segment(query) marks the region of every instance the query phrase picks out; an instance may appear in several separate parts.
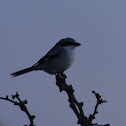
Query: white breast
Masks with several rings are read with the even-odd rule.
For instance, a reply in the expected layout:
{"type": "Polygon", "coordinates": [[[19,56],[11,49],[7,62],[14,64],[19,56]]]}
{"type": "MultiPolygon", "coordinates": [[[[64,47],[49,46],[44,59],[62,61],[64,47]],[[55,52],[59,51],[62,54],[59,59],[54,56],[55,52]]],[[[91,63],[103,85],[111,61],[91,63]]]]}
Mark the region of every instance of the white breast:
{"type": "Polygon", "coordinates": [[[72,46],[68,46],[63,48],[66,50],[66,62],[67,62],[69,63],[65,63],[70,67],[75,59],[75,48],[72,46]]]}

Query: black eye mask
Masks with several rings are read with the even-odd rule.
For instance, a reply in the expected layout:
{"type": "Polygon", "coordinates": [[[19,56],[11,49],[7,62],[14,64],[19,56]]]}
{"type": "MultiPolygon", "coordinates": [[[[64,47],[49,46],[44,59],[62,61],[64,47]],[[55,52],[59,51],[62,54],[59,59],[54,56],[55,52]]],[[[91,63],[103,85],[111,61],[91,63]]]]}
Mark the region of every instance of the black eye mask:
{"type": "Polygon", "coordinates": [[[82,44],[78,43],[68,42],[64,43],[63,42],[61,46],[63,47],[72,45],[75,46],[80,46],[82,44]]]}

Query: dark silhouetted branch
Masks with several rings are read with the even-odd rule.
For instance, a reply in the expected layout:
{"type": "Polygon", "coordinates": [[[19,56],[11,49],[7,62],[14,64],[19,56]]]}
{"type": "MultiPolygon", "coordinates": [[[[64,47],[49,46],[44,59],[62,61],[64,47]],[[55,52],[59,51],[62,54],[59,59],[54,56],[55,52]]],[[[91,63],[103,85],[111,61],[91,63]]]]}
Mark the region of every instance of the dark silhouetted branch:
{"type": "MultiPolygon", "coordinates": [[[[70,107],[74,112],[78,119],[77,123],[81,125],[82,126],[111,126],[108,124],[104,125],[100,125],[96,123],[94,125],[92,122],[95,118],[95,117],[98,112],[98,110],[97,110],[99,105],[103,103],[106,103],[106,101],[101,98],[100,94],[99,94],[94,91],[91,92],[95,95],[95,96],[97,100],[94,110],[94,111],[89,117],[85,116],[84,112],[82,106],[83,108],[83,102],[78,102],[76,98],[75,99],[74,90],[72,86],[73,85],[68,85],[66,82],[66,78],[67,78],[65,74],[56,74],[56,84],[59,88],[60,92],[64,91],[66,92],[68,96],[68,100],[70,104],[70,107]]],[[[19,97],[18,91],[15,95],[12,95],[12,99],[10,99],[7,95],[4,99],[4,97],[0,97],[0,99],[8,101],[14,104],[15,105],[19,106],[21,110],[25,112],[28,117],[30,121],[30,122],[29,126],[35,126],[33,121],[35,117],[35,116],[30,114],[26,106],[27,102],[28,104],[27,100],[22,101],[19,97]],[[14,99],[17,99],[17,101],[14,101],[14,99]]],[[[26,126],[28,125],[23,125],[26,126]]]]}
{"type": "Polygon", "coordinates": [[[108,101],[102,100],[100,95],[94,91],[91,92],[96,95],[95,96],[97,100],[97,101],[93,114],[90,114],[89,119],[90,122],[94,121],[92,120],[95,119],[95,115],[99,112],[97,110],[99,105],[103,103],[106,103],[108,101]]]}
{"type": "Polygon", "coordinates": [[[93,124],[92,122],[95,118],[95,116],[98,112],[97,111],[98,106],[103,103],[106,103],[106,101],[102,100],[100,95],[97,93],[94,92],[96,91],[92,91],[92,93],[94,93],[97,100],[97,101],[93,114],[89,114],[91,115],[88,117],[85,116],[84,113],[82,106],[83,108],[83,102],[78,102],[76,98],[75,99],[74,90],[72,86],[73,85],[68,85],[66,82],[66,78],[67,78],[65,74],[56,74],[56,84],[59,88],[60,92],[63,91],[65,91],[66,92],[68,96],[68,100],[70,104],[70,108],[73,110],[76,115],[78,119],[78,122],[76,122],[82,126],[109,126],[109,124],[103,125],[98,125],[97,123],[93,124]]]}
{"type": "MultiPolygon", "coordinates": [[[[15,105],[19,106],[22,111],[24,111],[28,117],[29,118],[30,122],[29,126],[36,126],[34,125],[34,121],[33,121],[36,116],[30,114],[26,106],[26,105],[28,102],[27,100],[22,101],[19,97],[19,95],[17,91],[15,95],[12,95],[12,99],[9,99],[9,97],[7,96],[4,98],[4,97],[0,97],[0,99],[5,100],[10,102],[13,103],[15,105]],[[15,97],[18,101],[14,101],[15,97]],[[13,99],[13,100],[12,99],[13,99]]],[[[26,124],[25,126],[27,126],[26,124]]]]}

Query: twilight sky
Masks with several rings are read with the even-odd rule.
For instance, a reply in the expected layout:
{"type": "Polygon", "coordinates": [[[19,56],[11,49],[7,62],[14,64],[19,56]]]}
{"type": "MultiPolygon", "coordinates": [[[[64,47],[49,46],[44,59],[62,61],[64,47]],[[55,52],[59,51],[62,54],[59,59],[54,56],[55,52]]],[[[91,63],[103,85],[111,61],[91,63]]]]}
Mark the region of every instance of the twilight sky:
{"type": "MultiPolygon", "coordinates": [[[[60,93],[58,88],[55,84],[55,77],[42,71],[32,72],[13,79],[10,75],[10,73],[30,66],[37,62],[40,58],[46,54],[50,48],[52,48],[61,38],[72,37],[83,45],[76,50],[76,59],[70,69],[65,72],[68,77],[67,82],[73,85],[77,99],[84,102],[84,111],[87,116],[93,112],[96,101],[95,96],[91,93],[92,89],[101,94],[102,98],[109,102],[100,106],[99,107],[95,122],[102,124],[110,123],[111,126],[121,126],[125,125],[126,115],[125,117],[126,109],[126,36],[126,0],[51,0],[26,0],[17,1],[15,0],[0,0],[0,51],[1,62],[0,69],[0,96],[11,95],[18,91],[22,100],[27,99],[29,111],[36,116],[35,123],[38,126],[48,125],[63,126],[77,126],[77,119],[73,112],[69,107],[67,95],[64,92],[60,93]]],[[[27,116],[17,107],[8,102],[0,100],[0,126],[21,126],[29,123],[27,116]]]]}

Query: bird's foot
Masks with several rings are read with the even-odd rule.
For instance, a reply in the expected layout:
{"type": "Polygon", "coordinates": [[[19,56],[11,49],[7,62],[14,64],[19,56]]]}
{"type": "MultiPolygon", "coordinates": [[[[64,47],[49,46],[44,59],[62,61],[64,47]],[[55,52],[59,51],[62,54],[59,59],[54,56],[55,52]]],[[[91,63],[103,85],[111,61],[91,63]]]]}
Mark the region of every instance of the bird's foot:
{"type": "Polygon", "coordinates": [[[60,73],[55,73],[55,75],[60,77],[61,78],[65,78],[63,79],[67,78],[66,74],[62,73],[58,74],[60,73]]]}

